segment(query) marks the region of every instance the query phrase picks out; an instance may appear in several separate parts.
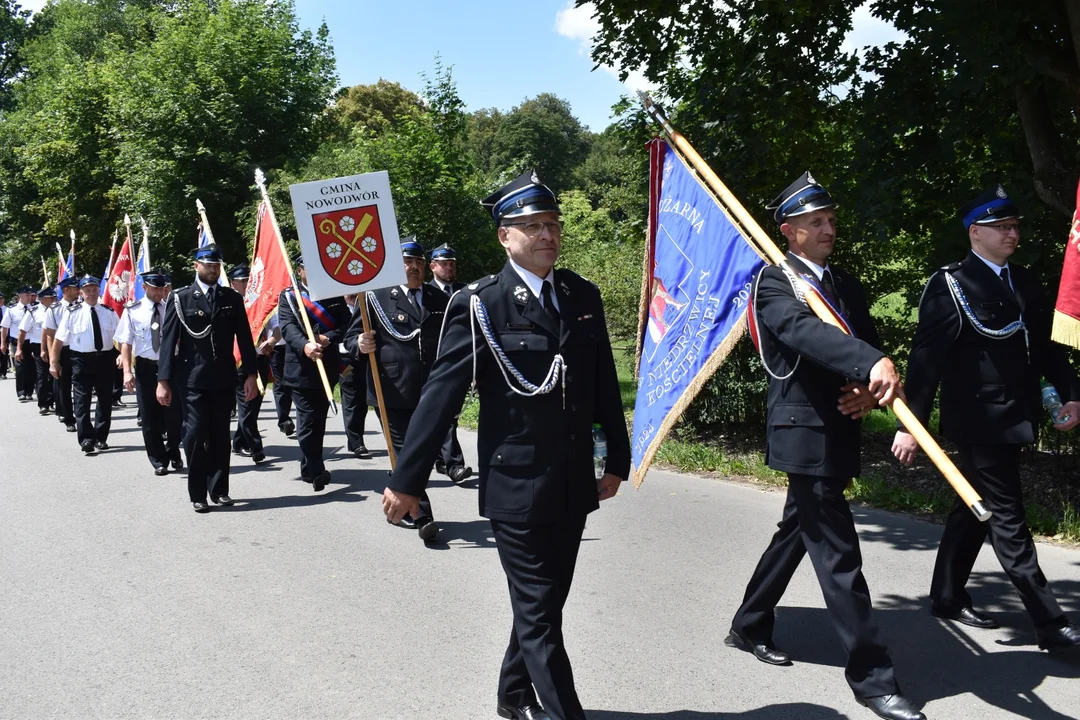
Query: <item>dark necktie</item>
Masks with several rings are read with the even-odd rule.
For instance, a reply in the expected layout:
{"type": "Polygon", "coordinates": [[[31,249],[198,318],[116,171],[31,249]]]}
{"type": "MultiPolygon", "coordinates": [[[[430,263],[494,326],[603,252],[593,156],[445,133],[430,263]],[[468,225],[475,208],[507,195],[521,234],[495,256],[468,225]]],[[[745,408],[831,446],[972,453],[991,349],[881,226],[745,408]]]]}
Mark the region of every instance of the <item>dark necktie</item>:
{"type": "Polygon", "coordinates": [[[411,303],[419,309],[421,307],[419,294],[421,289],[415,288],[409,288],[409,298],[411,303]]]}
{"type": "Polygon", "coordinates": [[[90,305],[90,311],[92,323],[94,346],[96,351],[102,351],[104,346],[100,323],[99,319],[96,312],[96,307],[90,305]]]}
{"type": "Polygon", "coordinates": [[[151,333],[152,347],[155,353],[160,350],[161,340],[161,325],[159,315],[159,309],[160,303],[154,303],[151,325],[151,333]]]}
{"type": "Polygon", "coordinates": [[[216,290],[216,286],[212,285],[207,288],[207,297],[211,312],[211,316],[213,315],[215,308],[216,290]]]}
{"type": "Polygon", "coordinates": [[[1005,287],[1012,293],[1012,288],[1008,266],[1001,269],[999,276],[1005,287]]]}
{"type": "Polygon", "coordinates": [[[821,285],[829,299],[834,305],[839,305],[839,301],[830,270],[825,269],[821,279],[821,285]]]}
{"type": "Polygon", "coordinates": [[[551,282],[544,280],[541,293],[545,311],[557,328],[560,326],[561,316],[553,301],[553,290],[551,282]]]}
{"type": "Polygon", "coordinates": [[[443,288],[444,293],[448,296],[451,296],[453,293],[452,289],[450,285],[444,285],[443,288]]]}

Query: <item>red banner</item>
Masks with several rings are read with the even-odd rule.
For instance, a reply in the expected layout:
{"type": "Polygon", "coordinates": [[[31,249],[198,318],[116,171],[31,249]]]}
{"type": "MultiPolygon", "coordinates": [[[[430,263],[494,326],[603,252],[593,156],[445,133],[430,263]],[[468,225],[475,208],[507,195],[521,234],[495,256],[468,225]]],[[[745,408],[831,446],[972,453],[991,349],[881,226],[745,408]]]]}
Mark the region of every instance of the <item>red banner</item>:
{"type": "Polygon", "coordinates": [[[122,316],[126,305],[132,295],[134,280],[134,261],[132,253],[131,237],[129,232],[128,236],[111,264],[107,282],[101,290],[100,303],[114,310],[118,316],[122,316]]]}
{"type": "MultiPolygon", "coordinates": [[[[257,219],[255,246],[247,291],[244,298],[247,315],[254,339],[257,343],[267,322],[276,310],[281,291],[291,285],[289,265],[269,217],[264,203],[260,203],[257,219]]],[[[240,359],[238,347],[234,353],[238,363],[240,359]]]]}
{"type": "Polygon", "coordinates": [[[1052,339],[1057,342],[1080,349],[1080,186],[1077,188],[1077,202],[1065,251],[1065,255],[1053,320],[1052,339]]]}

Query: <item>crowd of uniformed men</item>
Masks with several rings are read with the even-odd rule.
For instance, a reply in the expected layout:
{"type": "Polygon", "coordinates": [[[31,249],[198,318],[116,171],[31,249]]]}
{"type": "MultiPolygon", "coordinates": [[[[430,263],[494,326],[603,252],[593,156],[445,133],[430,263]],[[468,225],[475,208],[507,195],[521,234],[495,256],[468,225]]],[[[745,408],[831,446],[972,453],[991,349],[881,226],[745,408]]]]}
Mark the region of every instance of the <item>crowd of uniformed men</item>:
{"type": "MultiPolygon", "coordinates": [[[[156,475],[187,467],[189,498],[197,512],[234,504],[229,494],[230,452],[265,462],[258,422],[264,384],[273,380],[278,426],[301,447],[300,477],[319,491],[329,482],[323,443],[329,405],[315,361],[321,360],[331,386],[340,384],[348,451],[365,460],[365,410],[376,403],[374,381],[381,383],[385,424],[397,459],[382,500],[387,519],[431,540],[439,532],[425,488],[433,466],[459,484],[470,476],[457,441],[456,420],[470,387],[479,394],[479,511],[489,520],[510,590],[514,619],[497,691],[497,714],[519,720],[584,718],[562,637],[562,616],[587,515],[616,493],[629,472],[630,449],[603,306],[595,286],[557,264],[562,230],[558,201],[534,173],[525,173],[484,200],[508,259],[503,269],[466,286],[457,282],[454,249],[440,245],[429,257],[434,279],[425,284],[425,250],[413,237],[402,241],[407,283],[365,294],[313,301],[307,294],[303,258],[295,257],[298,287],[282,291],[276,316],[253,333],[243,307],[249,269],[237,265],[219,285],[223,259],[214,244],[194,252],[195,283],[172,292],[168,274],[156,269],[142,275],[146,296],[120,317],[98,303],[98,279],[64,280],[58,290],[20,287],[17,304],[1,308],[0,379],[13,356],[18,399],[57,414],[88,456],[106,449],[119,366],[124,387],[137,395],[147,455],[156,475]],[[608,456],[603,477],[594,477],[591,430],[596,422],[607,436],[608,456]],[[372,329],[365,332],[357,309],[366,301],[372,329]]],[[[1032,271],[1008,262],[1019,241],[1021,214],[1000,186],[976,198],[959,212],[971,249],[965,258],[932,274],[923,296],[905,384],[882,351],[859,279],[829,262],[837,236],[834,198],[806,172],[769,206],[788,245],[789,269],[767,266],[755,280],[752,307],[769,382],[766,454],[769,467],[789,473],[789,490],[782,521],[751,577],[725,643],[772,665],[789,665],[792,659],[773,643],[774,611],[802,558],[808,554],[848,659],[845,674],[858,702],[885,719],[925,718],[901,692],[862,572],[858,537],[843,489],[860,471],[860,417],[902,396],[925,425],[940,386],[941,433],[958,445],[964,473],[994,515],[980,524],[959,498],[945,528],[931,584],[931,614],[976,628],[997,628],[996,620],[978,611],[965,585],[985,537],[1019,592],[1043,650],[1080,648],[1080,631],[1066,618],[1041,570],[1025,517],[1019,474],[1020,448],[1034,440],[1040,414],[1039,380],[1052,380],[1064,402],[1056,428],[1065,432],[1080,423],[1080,384],[1061,347],[1050,342],[1050,308],[1032,271]],[[850,335],[817,319],[797,289],[800,280],[813,286],[847,324],[850,335]]],[[[911,464],[918,447],[902,427],[892,447],[900,463],[911,464]]]]}

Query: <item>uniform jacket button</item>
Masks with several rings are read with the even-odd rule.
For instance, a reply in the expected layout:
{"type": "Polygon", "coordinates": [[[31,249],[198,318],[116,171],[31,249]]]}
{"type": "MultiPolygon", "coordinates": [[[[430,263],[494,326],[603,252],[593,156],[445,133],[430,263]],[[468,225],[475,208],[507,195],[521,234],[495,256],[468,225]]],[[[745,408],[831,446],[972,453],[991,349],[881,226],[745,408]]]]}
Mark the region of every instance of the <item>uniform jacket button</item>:
{"type": "Polygon", "coordinates": [[[792,424],[796,424],[797,423],[796,418],[795,416],[791,416],[790,421],[792,424]]]}
{"type": "Polygon", "coordinates": [[[501,454],[497,454],[496,459],[497,462],[502,462],[502,458],[501,454]]]}
{"type": "Polygon", "coordinates": [[[571,440],[575,440],[576,439],[576,435],[575,433],[571,433],[569,436],[571,440]]]}
{"type": "Polygon", "coordinates": [[[519,345],[520,345],[521,348],[526,349],[527,349],[528,345],[526,341],[520,341],[519,345]]]}
{"type": "Polygon", "coordinates": [[[854,367],[854,372],[857,373],[859,372],[859,368],[857,367],[858,366],[854,367]]]}

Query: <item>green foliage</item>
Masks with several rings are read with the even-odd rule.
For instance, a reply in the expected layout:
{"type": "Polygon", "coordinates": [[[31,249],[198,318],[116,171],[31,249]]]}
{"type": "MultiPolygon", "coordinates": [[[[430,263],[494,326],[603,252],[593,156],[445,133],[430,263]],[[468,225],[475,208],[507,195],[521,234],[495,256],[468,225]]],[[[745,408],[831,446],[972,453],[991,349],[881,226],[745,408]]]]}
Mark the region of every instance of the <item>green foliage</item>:
{"type": "Polygon", "coordinates": [[[423,109],[423,104],[419,96],[396,83],[381,79],[376,83],[369,85],[358,85],[338,90],[334,105],[328,110],[329,119],[337,127],[334,135],[340,140],[347,139],[354,129],[363,127],[377,135],[397,126],[405,119],[419,115],[423,109]]]}

